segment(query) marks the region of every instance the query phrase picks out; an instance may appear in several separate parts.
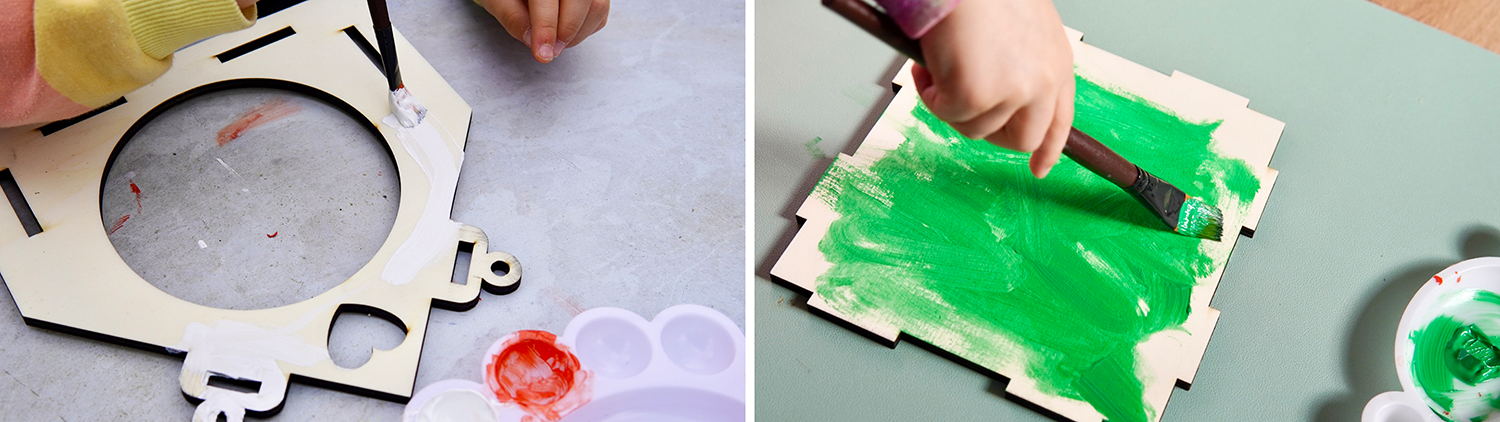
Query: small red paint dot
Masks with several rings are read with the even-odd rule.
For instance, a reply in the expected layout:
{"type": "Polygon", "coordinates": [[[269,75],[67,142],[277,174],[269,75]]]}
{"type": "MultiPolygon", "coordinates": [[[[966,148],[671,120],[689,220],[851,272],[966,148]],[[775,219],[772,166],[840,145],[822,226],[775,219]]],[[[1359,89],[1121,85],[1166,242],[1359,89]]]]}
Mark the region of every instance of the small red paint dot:
{"type": "Polygon", "coordinates": [[[270,234],[265,235],[269,238],[275,238],[279,233],[279,231],[276,232],[271,234],[270,234]]]}
{"type": "Polygon", "coordinates": [[[1439,276],[1434,276],[1434,280],[1435,279],[1437,284],[1440,285],[1443,283],[1443,279],[1439,276]]]}

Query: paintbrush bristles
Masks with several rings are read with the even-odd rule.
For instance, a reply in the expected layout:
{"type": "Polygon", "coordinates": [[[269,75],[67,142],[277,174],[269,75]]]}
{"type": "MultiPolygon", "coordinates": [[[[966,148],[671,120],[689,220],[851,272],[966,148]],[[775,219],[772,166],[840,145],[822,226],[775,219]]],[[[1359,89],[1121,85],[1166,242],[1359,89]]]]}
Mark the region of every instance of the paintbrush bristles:
{"type": "Polygon", "coordinates": [[[1174,230],[1179,234],[1218,241],[1222,239],[1222,223],[1223,219],[1221,211],[1217,208],[1199,199],[1188,196],[1181,207],[1177,226],[1174,230]]]}
{"type": "Polygon", "coordinates": [[[1215,207],[1199,199],[1186,195],[1183,191],[1136,166],[1137,177],[1135,181],[1126,189],[1165,223],[1170,230],[1183,235],[1219,241],[1222,236],[1222,213],[1215,207]]]}

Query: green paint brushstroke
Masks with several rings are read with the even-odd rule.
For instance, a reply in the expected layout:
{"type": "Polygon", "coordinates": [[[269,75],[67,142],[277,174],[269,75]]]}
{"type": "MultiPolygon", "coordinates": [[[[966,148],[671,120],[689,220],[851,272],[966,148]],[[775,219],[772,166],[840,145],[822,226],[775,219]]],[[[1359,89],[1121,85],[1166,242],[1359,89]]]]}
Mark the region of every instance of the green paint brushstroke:
{"type": "Polygon", "coordinates": [[[804,144],[804,146],[809,155],[816,158],[823,158],[827,156],[819,145],[819,143],[823,140],[820,136],[815,138],[804,144]]]}
{"type": "MultiPolygon", "coordinates": [[[[816,291],[835,309],[854,318],[881,321],[982,366],[999,369],[1009,362],[1021,362],[1043,392],[1088,402],[1111,422],[1144,421],[1155,416],[1143,397],[1134,348],[1155,332],[1179,328],[1189,314],[1189,298],[1197,278],[1209,275],[1224,263],[1200,251],[1201,240],[1174,234],[1128,194],[1069,159],[1062,160],[1045,180],[1034,180],[1027,166],[1027,156],[963,137],[920,104],[911,112],[917,123],[902,130],[907,140],[866,167],[839,161],[827,171],[814,192],[840,215],[818,246],[832,267],[818,279],[816,291]]],[[[1211,137],[1219,122],[1188,122],[1141,98],[1102,86],[1078,75],[1075,126],[1193,196],[1225,209],[1247,210],[1261,184],[1246,162],[1213,152],[1211,137]]]]}
{"type": "Polygon", "coordinates": [[[1410,337],[1414,345],[1411,366],[1412,382],[1423,392],[1438,415],[1446,420],[1484,420],[1491,412],[1500,407],[1500,397],[1494,393],[1500,378],[1500,359],[1490,333],[1500,332],[1500,295],[1486,290],[1471,289],[1453,292],[1438,300],[1446,313],[1435,318],[1423,328],[1412,332],[1410,337]]]}

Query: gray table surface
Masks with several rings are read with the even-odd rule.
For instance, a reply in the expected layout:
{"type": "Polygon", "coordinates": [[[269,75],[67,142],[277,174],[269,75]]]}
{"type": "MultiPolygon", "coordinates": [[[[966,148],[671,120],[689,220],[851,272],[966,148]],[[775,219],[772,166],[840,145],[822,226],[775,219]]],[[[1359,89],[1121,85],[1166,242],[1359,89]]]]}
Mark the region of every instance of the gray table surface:
{"type": "MultiPolygon", "coordinates": [[[[451,377],[480,381],[480,359],[493,340],[518,329],[540,329],[560,333],[577,311],[604,306],[624,308],[648,318],[680,302],[711,306],[745,327],[745,9],[743,1],[614,2],[607,28],[547,66],[539,64],[482,9],[467,0],[407,1],[389,4],[394,25],[475,110],[452,217],[488,232],[491,248],[518,256],[526,274],[518,291],[502,297],[484,293],[478,306],[466,312],[432,311],[417,378],[417,388],[451,377]]],[[[298,302],[335,285],[363,264],[388,234],[399,193],[388,156],[344,116],[309,99],[267,90],[247,90],[206,96],[157,119],[126,148],[106,184],[102,211],[108,218],[136,213],[112,239],[135,271],[176,296],[212,306],[248,309],[298,302]],[[216,131],[245,110],[282,96],[303,109],[209,153],[216,131]],[[132,179],[144,193],[139,211],[127,183],[132,179]]],[[[7,291],[0,291],[0,420],[188,420],[193,410],[179,390],[180,359],[25,326],[7,291]]],[[[293,383],[279,420],[399,420],[401,404],[293,383]]],[[[389,348],[401,342],[401,331],[373,317],[345,315],[333,331],[331,353],[339,364],[358,365],[368,358],[370,347],[389,348]]]]}
{"type": "MultiPolygon", "coordinates": [[[[1175,390],[1162,420],[1353,421],[1373,394],[1399,388],[1393,366],[1393,336],[1401,311],[1421,283],[1446,266],[1469,257],[1500,255],[1500,174],[1493,162],[1500,152],[1500,56],[1362,0],[1179,1],[1057,1],[1064,23],[1083,32],[1087,42],[1161,72],[1181,71],[1249,98],[1251,108],[1287,123],[1271,166],[1281,171],[1255,238],[1241,241],[1231,257],[1212,306],[1223,312],[1191,391],[1175,390]]],[[[903,343],[890,350],[806,311],[802,297],[769,280],[768,270],[795,231],[793,213],[835,153],[852,152],[889,97],[885,89],[898,61],[890,50],[810,1],[766,0],[757,3],[755,82],[755,239],[756,413],[764,420],[1047,420],[1043,416],[1002,398],[1000,384],[917,346],[903,343]]]]}

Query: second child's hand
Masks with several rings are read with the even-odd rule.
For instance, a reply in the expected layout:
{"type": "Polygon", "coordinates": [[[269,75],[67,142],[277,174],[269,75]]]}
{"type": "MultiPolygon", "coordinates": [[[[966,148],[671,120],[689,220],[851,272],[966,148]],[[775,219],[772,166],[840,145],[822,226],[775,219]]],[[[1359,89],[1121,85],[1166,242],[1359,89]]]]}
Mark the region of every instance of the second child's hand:
{"type": "Polygon", "coordinates": [[[610,6],[609,0],[480,0],[480,4],[495,17],[512,37],[528,46],[531,50],[535,60],[542,63],[549,63],[561,54],[564,49],[576,46],[606,25],[610,6]]]}

